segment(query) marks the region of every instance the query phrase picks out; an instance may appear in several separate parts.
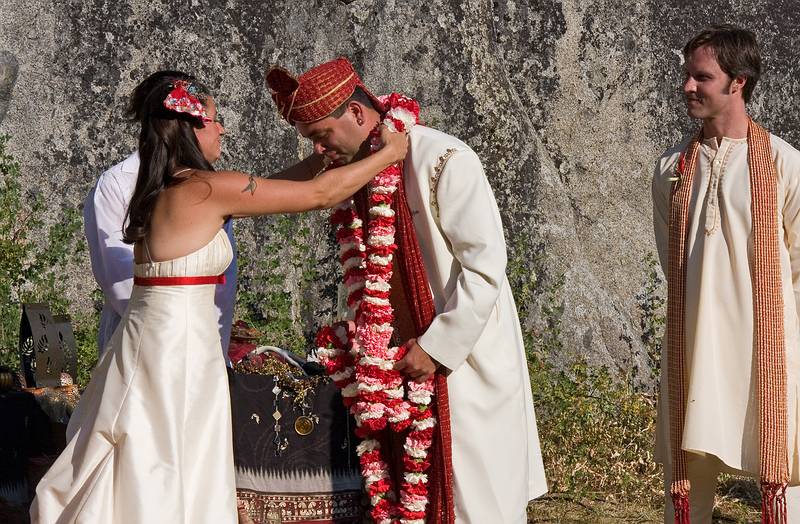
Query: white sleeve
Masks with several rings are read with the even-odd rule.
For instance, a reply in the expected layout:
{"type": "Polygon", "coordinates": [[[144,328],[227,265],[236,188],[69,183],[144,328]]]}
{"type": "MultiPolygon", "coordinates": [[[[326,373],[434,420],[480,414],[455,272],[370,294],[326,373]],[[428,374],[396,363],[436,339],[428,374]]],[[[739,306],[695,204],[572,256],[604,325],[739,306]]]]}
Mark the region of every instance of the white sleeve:
{"type": "Polygon", "coordinates": [[[123,243],[122,238],[122,226],[128,203],[128,197],[115,178],[106,174],[101,177],[92,193],[87,198],[85,214],[87,218],[85,225],[91,256],[93,273],[105,296],[106,300],[121,317],[124,313],[132,291],[134,258],[132,245],[123,243]],[[93,211],[94,221],[87,219],[93,211]]]}
{"type": "Polygon", "coordinates": [[[782,210],[784,233],[784,242],[788,251],[792,277],[792,284],[797,312],[800,316],[800,155],[794,155],[794,159],[780,155],[777,159],[776,166],[778,173],[779,179],[783,186],[783,197],[782,210]]]}
{"type": "Polygon", "coordinates": [[[460,268],[457,282],[444,307],[417,342],[433,358],[450,370],[456,370],[469,355],[483,331],[496,305],[505,276],[507,257],[502,223],[495,199],[477,155],[472,150],[462,150],[455,153],[447,162],[439,178],[437,196],[441,229],[460,268]]]}
{"type": "Polygon", "coordinates": [[[669,222],[669,212],[672,182],[668,180],[668,176],[664,174],[663,167],[664,159],[662,156],[656,163],[652,183],[653,217],[653,223],[655,239],[660,262],[665,276],[668,270],[669,222]]]}

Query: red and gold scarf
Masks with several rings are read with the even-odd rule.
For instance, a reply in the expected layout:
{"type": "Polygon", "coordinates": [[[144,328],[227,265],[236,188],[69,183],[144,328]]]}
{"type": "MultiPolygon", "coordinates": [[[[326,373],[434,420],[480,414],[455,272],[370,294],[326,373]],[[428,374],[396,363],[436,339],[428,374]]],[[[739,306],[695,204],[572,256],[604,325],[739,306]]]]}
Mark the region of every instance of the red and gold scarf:
{"type": "MultiPolygon", "coordinates": [[[[754,320],[754,349],[757,362],[758,395],[760,411],[760,444],[762,500],[762,523],[783,524],[787,522],[785,492],[788,479],[787,450],[786,363],[783,316],[784,312],[779,248],[780,244],[777,202],[777,175],[772,156],[769,133],[750,120],[747,134],[753,239],[752,281],[754,320]]],[[[685,309],[687,254],[686,249],[692,188],[702,136],[702,129],[681,156],[678,167],[679,179],[673,186],[670,202],[667,330],[668,336],[668,371],[672,472],[671,495],[674,503],[676,524],[689,524],[689,489],[686,455],[682,448],[688,385],[685,364],[685,309]]]]}

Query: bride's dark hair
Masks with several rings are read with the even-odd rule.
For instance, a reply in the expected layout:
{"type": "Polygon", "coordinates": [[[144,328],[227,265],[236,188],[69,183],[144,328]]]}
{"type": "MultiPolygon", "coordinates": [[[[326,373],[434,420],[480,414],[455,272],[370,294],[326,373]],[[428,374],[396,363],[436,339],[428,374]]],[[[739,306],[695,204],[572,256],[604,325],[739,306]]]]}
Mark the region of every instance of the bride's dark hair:
{"type": "Polygon", "coordinates": [[[198,99],[205,105],[209,95],[207,89],[196,81],[194,77],[178,71],[159,71],[149,76],[136,87],[131,95],[128,115],[141,124],[138,150],[140,163],[136,185],[124,220],[123,242],[132,244],[144,238],[149,232],[152,213],[158,196],[166,188],[177,184],[185,179],[175,177],[174,173],[179,166],[210,171],[214,168],[204,157],[200,149],[194,130],[205,125],[199,118],[167,109],[163,102],[174,87],[174,82],[181,80],[190,82],[196,89],[198,99]]]}

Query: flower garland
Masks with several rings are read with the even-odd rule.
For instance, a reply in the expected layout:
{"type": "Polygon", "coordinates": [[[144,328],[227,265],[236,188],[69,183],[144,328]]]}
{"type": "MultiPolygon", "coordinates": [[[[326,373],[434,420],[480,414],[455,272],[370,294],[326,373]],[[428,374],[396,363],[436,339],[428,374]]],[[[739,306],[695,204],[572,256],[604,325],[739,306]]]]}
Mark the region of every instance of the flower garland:
{"type": "MultiPolygon", "coordinates": [[[[365,243],[363,224],[351,199],[335,207],[330,220],[336,230],[351,320],[323,327],[316,336],[317,356],[334,382],[342,391],[343,400],[356,420],[356,434],[363,439],[357,448],[366,491],[370,497],[372,518],[378,524],[423,524],[428,500],[428,478],[425,472],[430,465],[428,454],[436,421],[430,408],[434,386],[433,378],[423,383],[407,380],[393,367],[407,352],[406,347],[390,347],[394,315],[390,300],[393,255],[397,248],[395,241],[395,214],[391,207],[393,197],[403,174],[398,164],[383,169],[368,185],[370,219],[365,243]],[[382,431],[400,432],[407,429],[403,460],[404,471],[398,497],[386,459],[377,438],[382,431]]],[[[389,109],[382,123],[396,133],[409,130],[418,122],[419,106],[413,99],[394,93],[380,99],[389,109]]],[[[371,150],[378,148],[378,129],[370,134],[371,150]]]]}

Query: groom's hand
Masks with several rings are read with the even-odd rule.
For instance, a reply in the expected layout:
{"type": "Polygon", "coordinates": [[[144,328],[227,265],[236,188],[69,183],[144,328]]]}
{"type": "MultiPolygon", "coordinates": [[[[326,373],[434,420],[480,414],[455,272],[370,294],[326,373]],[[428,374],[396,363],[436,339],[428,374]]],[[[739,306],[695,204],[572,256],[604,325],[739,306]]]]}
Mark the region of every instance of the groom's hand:
{"type": "Polygon", "coordinates": [[[439,365],[429,356],[417,342],[416,339],[410,339],[405,344],[408,348],[406,355],[400,360],[396,362],[394,369],[402,373],[418,382],[424,382],[435,372],[439,365]]]}

